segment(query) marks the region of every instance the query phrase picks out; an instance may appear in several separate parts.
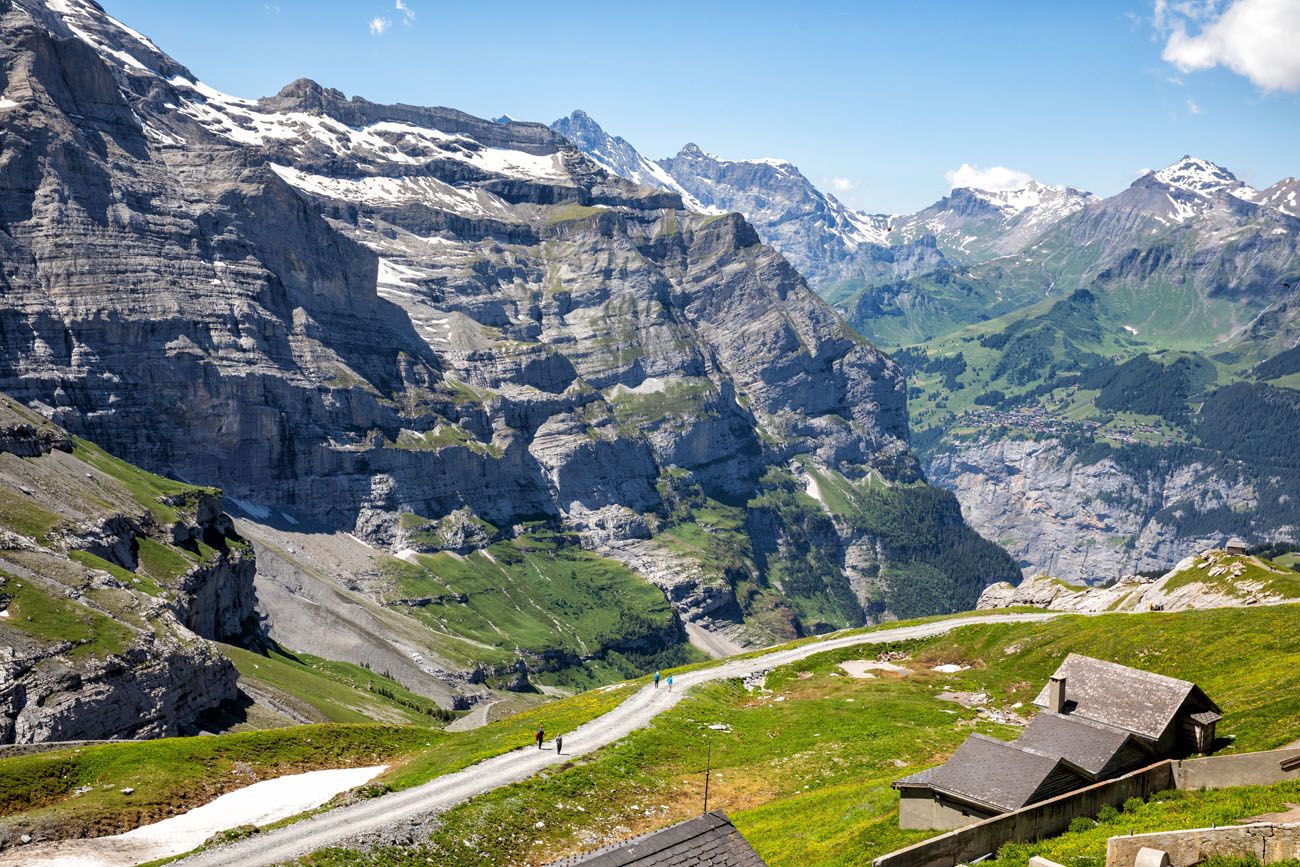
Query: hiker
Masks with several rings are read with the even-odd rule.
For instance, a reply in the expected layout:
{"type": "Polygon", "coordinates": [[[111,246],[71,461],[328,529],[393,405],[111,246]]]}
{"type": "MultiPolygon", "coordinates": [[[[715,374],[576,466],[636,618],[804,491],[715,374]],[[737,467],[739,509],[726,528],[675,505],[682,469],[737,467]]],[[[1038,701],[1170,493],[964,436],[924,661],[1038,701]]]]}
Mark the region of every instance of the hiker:
{"type": "Polygon", "coordinates": [[[540,725],[537,731],[535,737],[537,744],[539,750],[543,748],[544,732],[543,728],[540,725]]]}
{"type": "Polygon", "coordinates": [[[556,745],[556,749],[557,755],[562,754],[563,736],[558,736],[555,741],[556,745]]]}
{"type": "Polygon", "coordinates": [[[671,692],[673,687],[673,676],[669,675],[666,680],[667,686],[669,691],[671,692]]]}
{"type": "Polygon", "coordinates": [[[659,685],[661,675],[659,671],[656,671],[654,675],[654,686],[656,690],[659,685]]]}

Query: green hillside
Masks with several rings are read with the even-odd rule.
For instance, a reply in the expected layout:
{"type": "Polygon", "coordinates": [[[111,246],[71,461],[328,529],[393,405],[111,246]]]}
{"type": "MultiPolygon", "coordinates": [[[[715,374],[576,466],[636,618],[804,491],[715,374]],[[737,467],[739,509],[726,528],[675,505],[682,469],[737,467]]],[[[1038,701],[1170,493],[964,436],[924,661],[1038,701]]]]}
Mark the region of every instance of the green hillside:
{"type": "MultiPolygon", "coordinates": [[[[541,777],[485,795],[452,810],[427,846],[371,853],[317,852],[312,865],[533,864],[586,848],[607,835],[622,836],[662,826],[697,813],[701,805],[706,742],[712,741],[711,806],[722,807],[770,865],[866,865],[876,855],[927,836],[927,832],[899,831],[893,779],[942,760],[973,730],[1011,739],[1016,729],[937,695],[941,692],[986,693],[985,707],[1019,714],[1067,652],[1081,652],[1199,682],[1226,710],[1220,733],[1231,740],[1229,752],[1277,747],[1300,737],[1300,629],[1296,606],[1265,609],[1063,618],[1044,624],[971,625],[946,636],[884,648],[863,647],[822,654],[770,674],[764,691],[752,692],[733,682],[708,686],[621,743],[541,777]],[[872,658],[885,649],[903,653],[906,676],[878,671],[873,679],[849,678],[837,665],[844,660],[872,658]],[[930,670],[942,662],[970,666],[951,676],[930,670]]],[[[1281,795],[1248,803],[1275,803],[1281,795]]]]}

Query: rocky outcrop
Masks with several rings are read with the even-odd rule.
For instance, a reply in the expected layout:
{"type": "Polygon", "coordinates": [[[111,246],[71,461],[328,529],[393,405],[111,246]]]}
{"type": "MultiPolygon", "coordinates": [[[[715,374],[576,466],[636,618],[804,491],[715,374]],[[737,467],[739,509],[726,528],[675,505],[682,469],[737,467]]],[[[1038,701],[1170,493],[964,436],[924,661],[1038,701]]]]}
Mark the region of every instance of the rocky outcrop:
{"type": "Polygon", "coordinates": [[[253,553],[237,535],[217,493],[156,477],[115,459],[42,420],[32,422],[30,411],[0,394],[0,427],[11,434],[0,454],[0,497],[6,506],[0,516],[0,743],[161,736],[194,732],[202,715],[237,697],[236,670],[206,639],[239,637],[248,626],[255,605],[253,553]]]}
{"type": "Polygon", "coordinates": [[[70,646],[38,644],[18,637],[14,645],[0,648],[0,743],[36,743],[50,741],[162,737],[194,733],[200,716],[237,697],[236,672],[230,662],[208,643],[180,628],[145,634],[121,652],[99,659],[78,659],[70,646]]]}
{"type": "Polygon", "coordinates": [[[1259,558],[1210,549],[1184,559],[1168,572],[1158,577],[1127,575],[1105,586],[1091,587],[1073,585],[1047,575],[1036,575],[1017,585],[999,581],[985,589],[978,602],[978,609],[993,609],[1017,606],[1029,606],[1064,612],[1097,613],[1111,611],[1175,611],[1300,602],[1300,574],[1259,558]]]}

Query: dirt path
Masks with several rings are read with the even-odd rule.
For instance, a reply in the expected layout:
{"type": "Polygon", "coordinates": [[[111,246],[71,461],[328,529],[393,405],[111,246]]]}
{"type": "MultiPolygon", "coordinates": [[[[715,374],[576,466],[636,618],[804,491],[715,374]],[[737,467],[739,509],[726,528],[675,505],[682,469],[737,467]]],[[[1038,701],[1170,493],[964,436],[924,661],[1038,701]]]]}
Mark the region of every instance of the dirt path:
{"type": "Polygon", "coordinates": [[[234,864],[250,867],[275,864],[327,846],[359,843],[373,835],[406,824],[414,824],[475,796],[527,778],[553,764],[600,749],[645,726],[654,717],[676,705],[693,685],[738,677],[788,664],[812,655],[844,647],[936,636],[964,625],[997,622],[1026,622],[1052,619],[1056,614],[979,615],[975,616],[829,639],[744,660],[734,660],[712,668],[675,676],[675,689],[644,687],[613,710],[565,735],[565,755],[558,757],[551,746],[543,750],[525,748],[487,760],[416,787],[305,819],[300,822],[175,862],[186,867],[217,867],[234,864]]]}

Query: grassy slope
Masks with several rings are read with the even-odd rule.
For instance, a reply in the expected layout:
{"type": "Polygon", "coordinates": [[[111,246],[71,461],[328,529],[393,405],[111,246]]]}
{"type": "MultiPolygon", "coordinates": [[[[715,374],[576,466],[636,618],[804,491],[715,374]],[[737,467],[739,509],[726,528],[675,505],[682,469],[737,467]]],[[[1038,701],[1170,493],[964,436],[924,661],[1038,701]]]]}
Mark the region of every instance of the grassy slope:
{"type": "Polygon", "coordinates": [[[0,758],[0,824],[18,833],[33,829],[54,837],[99,835],[117,832],[177,813],[257,780],[309,769],[387,763],[392,767],[376,782],[400,790],[531,743],[536,728],[542,724],[549,733],[562,734],[616,707],[641,680],[565,698],[468,732],[452,733],[426,727],[328,724],[210,736],[167,739],[59,750],[31,756],[0,758]],[[119,789],[129,786],[137,791],[124,797],[119,789]]]}
{"type": "Polygon", "coordinates": [[[306,654],[293,654],[278,648],[264,655],[229,645],[220,645],[222,652],[233,662],[240,673],[241,684],[246,681],[287,694],[315,710],[323,721],[343,723],[362,723],[378,721],[396,724],[431,725],[448,717],[433,701],[410,691],[392,679],[351,664],[323,659],[306,654]]]}
{"type": "Polygon", "coordinates": [[[1289,599],[1300,598],[1300,573],[1252,556],[1235,555],[1216,551],[1205,557],[1198,557],[1194,565],[1174,575],[1165,585],[1167,592],[1196,583],[1234,595],[1245,596],[1237,585],[1246,584],[1259,587],[1263,592],[1289,599]]]}
{"type": "Polygon", "coordinates": [[[60,750],[28,756],[0,759],[0,818],[0,823],[16,830],[41,829],[56,836],[96,836],[116,832],[174,814],[230,790],[273,776],[326,767],[357,766],[384,763],[423,747],[429,740],[430,731],[413,727],[331,725],[301,727],[206,737],[174,738],[60,750]],[[125,786],[135,789],[129,796],[119,791],[125,786]]]}
{"type": "MultiPolygon", "coordinates": [[[[200,541],[193,552],[173,544],[165,525],[191,515],[198,497],[213,491],[157,476],[116,458],[90,442],[73,437],[73,454],[54,453],[28,458],[0,454],[6,473],[27,483],[31,496],[7,487],[0,490],[0,527],[31,539],[45,550],[24,550],[15,546],[4,552],[4,559],[31,573],[28,579],[0,571],[0,593],[13,597],[7,618],[0,620],[0,643],[5,643],[5,631],[18,632],[51,645],[71,641],[70,657],[104,656],[125,651],[135,637],[131,627],[150,629],[163,622],[148,614],[156,601],[145,597],[168,598],[191,568],[221,555],[200,541]],[[56,532],[115,515],[140,517],[148,511],[158,523],[154,537],[137,536],[139,563],[134,572],[82,550],[65,551],[56,532]],[[108,572],[126,587],[120,590],[92,589],[88,569],[108,572]]],[[[0,395],[0,413],[27,418],[27,412],[0,395]]]]}
{"type": "Polygon", "coordinates": [[[941,760],[973,730],[1011,735],[1012,730],[978,718],[976,713],[934,697],[937,688],[988,692],[995,707],[1028,701],[1067,652],[1078,651],[1198,681],[1226,709],[1221,734],[1236,737],[1231,750],[1270,748],[1292,741],[1300,731],[1300,706],[1290,699],[1300,687],[1300,622],[1296,606],[1263,609],[1065,618],[1045,624],[971,625],[952,634],[905,646],[918,673],[905,679],[884,676],[866,681],[835,675],[838,660],[870,656],[877,650],[861,648],[823,654],[770,675],[771,696],[754,695],[731,683],[709,686],[617,745],[547,775],[482,796],[452,810],[427,849],[382,852],[370,858],[344,853],[318,853],[315,864],[416,864],[536,864],[565,853],[592,847],[603,839],[659,827],[699,812],[706,733],[713,739],[712,804],[725,809],[770,865],[856,865],[927,834],[896,829],[896,795],[888,784],[898,776],[941,760]],[[954,676],[929,671],[939,662],[962,662],[972,667],[954,676]]]}
{"type": "Polygon", "coordinates": [[[680,641],[652,659],[631,659],[613,650],[626,642],[671,631],[672,611],[662,592],[619,563],[583,550],[557,535],[538,530],[463,556],[445,552],[418,556],[418,564],[392,558],[386,562],[395,584],[394,599],[408,602],[410,614],[444,638],[447,655],[470,666],[479,661],[499,666],[512,664],[517,652],[534,655],[559,653],[588,661],[535,677],[542,682],[582,687],[615,682],[645,669],[694,659],[694,652],[680,641]]]}
{"type": "Polygon", "coordinates": [[[130,629],[102,612],[64,597],[55,596],[35,586],[32,582],[0,571],[0,591],[10,598],[3,627],[22,632],[37,639],[53,643],[69,642],[73,645],[67,653],[68,657],[103,656],[123,652],[131,642],[132,634],[130,629]]]}

